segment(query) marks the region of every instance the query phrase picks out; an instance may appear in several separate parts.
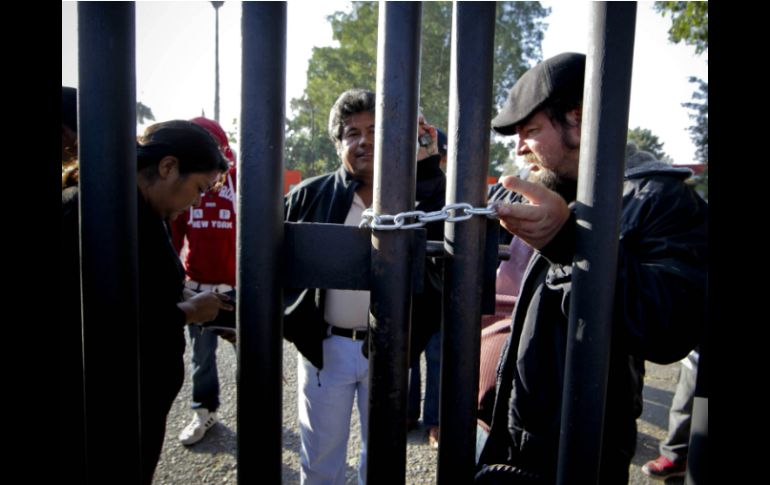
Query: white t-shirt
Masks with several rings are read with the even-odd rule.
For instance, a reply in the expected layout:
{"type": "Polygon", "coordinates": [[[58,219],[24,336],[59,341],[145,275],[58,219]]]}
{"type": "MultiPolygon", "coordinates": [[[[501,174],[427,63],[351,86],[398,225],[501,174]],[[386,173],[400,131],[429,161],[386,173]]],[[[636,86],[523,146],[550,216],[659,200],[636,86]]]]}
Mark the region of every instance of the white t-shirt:
{"type": "MultiPolygon", "coordinates": [[[[330,324],[337,327],[361,330],[366,330],[368,326],[368,318],[370,302],[370,292],[365,290],[348,290],[328,289],[325,294],[325,304],[324,319],[330,324]]],[[[363,212],[366,208],[361,198],[356,192],[351,206],[345,220],[344,225],[357,227],[361,221],[363,212]]]]}

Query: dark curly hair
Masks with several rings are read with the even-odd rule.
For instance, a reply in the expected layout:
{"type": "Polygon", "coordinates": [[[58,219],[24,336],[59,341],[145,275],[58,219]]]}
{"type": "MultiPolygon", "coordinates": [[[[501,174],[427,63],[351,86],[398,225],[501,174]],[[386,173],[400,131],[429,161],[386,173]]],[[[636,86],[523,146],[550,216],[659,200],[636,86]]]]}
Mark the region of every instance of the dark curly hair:
{"type": "Polygon", "coordinates": [[[330,111],[328,129],[330,139],[336,144],[341,141],[344,120],[354,114],[364,112],[375,113],[375,94],[370,91],[362,89],[351,89],[341,94],[336,101],[330,111]]]}

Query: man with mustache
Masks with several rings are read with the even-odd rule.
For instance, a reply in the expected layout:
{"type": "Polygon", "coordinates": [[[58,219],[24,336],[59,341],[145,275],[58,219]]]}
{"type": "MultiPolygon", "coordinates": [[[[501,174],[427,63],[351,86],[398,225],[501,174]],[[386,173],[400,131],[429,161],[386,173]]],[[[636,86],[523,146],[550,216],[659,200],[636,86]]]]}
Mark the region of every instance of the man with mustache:
{"type": "MultiPolygon", "coordinates": [[[[358,484],[365,483],[369,380],[369,364],[366,357],[370,298],[369,291],[349,290],[324,290],[311,288],[285,291],[284,337],[298,348],[298,400],[301,446],[300,457],[301,483],[344,485],[347,447],[353,403],[358,406],[362,442],[358,470],[358,484]]],[[[358,226],[364,210],[372,206],[374,162],[375,94],[361,89],[352,89],[341,94],[330,111],[328,130],[342,164],[337,171],[304,180],[285,197],[285,220],[292,222],[330,223],[358,226]]],[[[444,198],[444,176],[435,160],[435,170],[418,170],[416,191],[418,206],[431,211],[442,207],[444,198]]],[[[441,282],[428,279],[436,274],[427,263],[425,291],[415,299],[413,313],[428,312],[440,316],[441,282]]],[[[418,356],[428,339],[438,328],[439,318],[432,318],[430,324],[412,325],[411,350],[412,359],[418,356]]],[[[424,322],[430,319],[413,317],[413,321],[424,322]]],[[[438,231],[441,238],[443,224],[438,222],[438,231]]]]}
{"type": "MultiPolygon", "coordinates": [[[[535,249],[526,271],[512,317],[511,335],[503,349],[498,368],[497,394],[488,435],[480,432],[478,483],[498,483],[489,480],[494,473],[514,473],[513,466],[539,477],[538,483],[554,483],[556,476],[572,270],[577,225],[574,211],[581,137],[582,105],[585,55],[566,52],[542,62],[525,73],[513,87],[500,113],[492,121],[493,130],[504,135],[517,135],[516,155],[524,157],[532,171],[527,180],[507,176],[491,199],[502,201],[497,209],[502,227],[535,249]],[[509,467],[483,467],[500,463],[509,467]]],[[[646,163],[626,170],[624,181],[604,429],[599,484],[628,483],[628,468],[636,445],[636,419],[641,413],[644,359],[668,364],[684,357],[695,345],[705,318],[708,259],[707,234],[707,204],[684,182],[688,172],[658,163],[646,163]]]]}

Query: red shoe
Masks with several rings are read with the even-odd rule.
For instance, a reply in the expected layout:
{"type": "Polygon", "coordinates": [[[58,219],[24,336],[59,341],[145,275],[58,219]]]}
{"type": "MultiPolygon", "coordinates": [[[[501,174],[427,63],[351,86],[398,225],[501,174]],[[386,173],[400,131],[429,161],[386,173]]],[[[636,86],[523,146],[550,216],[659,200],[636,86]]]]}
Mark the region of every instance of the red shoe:
{"type": "Polygon", "coordinates": [[[684,476],[686,471],[686,460],[684,460],[679,463],[674,463],[663,455],[662,455],[654,460],[649,461],[642,466],[642,472],[647,475],[653,478],[665,479],[671,477],[684,476]]]}

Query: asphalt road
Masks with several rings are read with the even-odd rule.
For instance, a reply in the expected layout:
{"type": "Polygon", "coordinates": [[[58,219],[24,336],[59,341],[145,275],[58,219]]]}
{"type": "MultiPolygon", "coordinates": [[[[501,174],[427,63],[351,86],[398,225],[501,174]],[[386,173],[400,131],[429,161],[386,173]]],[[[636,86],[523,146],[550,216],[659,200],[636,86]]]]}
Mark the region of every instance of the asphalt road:
{"type": "MultiPolygon", "coordinates": [[[[185,448],[177,440],[177,436],[190,419],[189,399],[191,394],[189,372],[169,416],[165,443],[154,481],[155,485],[237,484],[235,353],[229,344],[221,340],[217,358],[219,369],[222,404],[218,412],[220,420],[197,445],[185,448]]],[[[645,462],[658,456],[658,442],[665,437],[670,406],[678,377],[679,364],[660,366],[648,363],[644,394],[644,411],[638,422],[639,433],[637,451],[632,463],[629,483],[633,485],[647,485],[661,483],[643,475],[639,469],[645,462]]],[[[291,344],[284,344],[283,466],[283,483],[292,484],[299,483],[299,442],[296,405],[296,351],[291,344]]],[[[418,429],[407,435],[407,470],[406,483],[410,485],[435,483],[437,454],[427,443],[425,429],[418,429]]],[[[355,484],[357,456],[360,439],[358,435],[357,414],[354,410],[348,451],[347,484],[355,484]]],[[[674,479],[665,483],[674,484],[683,483],[683,479],[674,479]]],[[[190,349],[188,344],[186,362],[190,360],[190,349]]]]}

